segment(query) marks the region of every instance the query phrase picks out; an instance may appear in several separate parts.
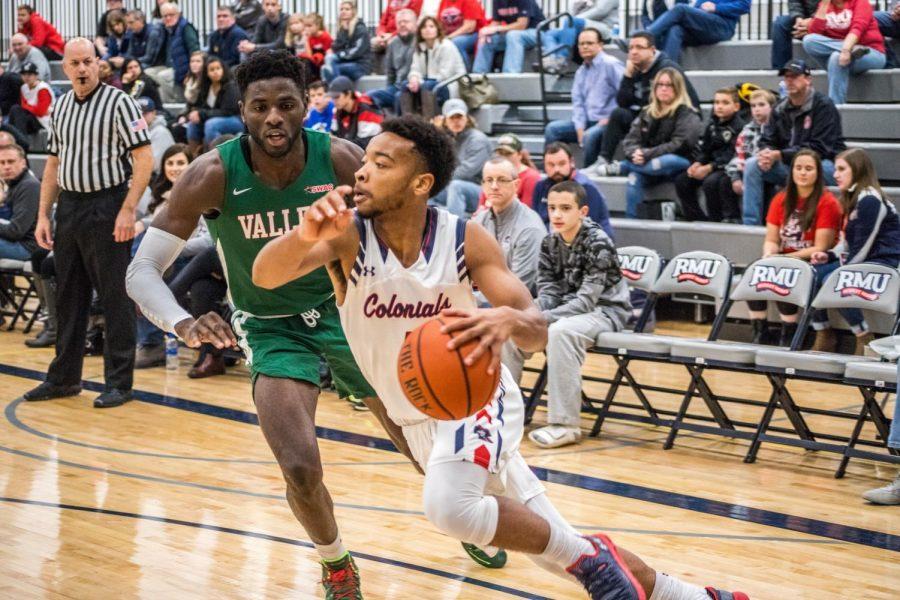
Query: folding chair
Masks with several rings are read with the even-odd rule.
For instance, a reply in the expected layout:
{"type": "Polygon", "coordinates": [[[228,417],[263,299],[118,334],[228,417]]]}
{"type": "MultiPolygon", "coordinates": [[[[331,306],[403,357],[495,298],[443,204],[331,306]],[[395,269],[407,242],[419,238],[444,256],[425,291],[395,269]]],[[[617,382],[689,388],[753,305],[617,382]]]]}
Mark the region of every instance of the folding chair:
{"type": "MultiPolygon", "coordinates": [[[[682,395],[684,390],[641,385],[629,370],[629,363],[635,359],[644,361],[669,363],[671,345],[685,338],[674,336],[636,332],[613,332],[601,334],[591,352],[613,357],[617,364],[615,386],[608,391],[591,432],[592,437],[598,435],[605,418],[612,414],[610,410],[623,377],[641,401],[641,405],[616,403],[624,407],[642,409],[648,413],[647,417],[625,413],[615,413],[615,417],[661,425],[670,423],[661,414],[673,415],[653,408],[645,394],[644,390],[682,395]]],[[[730,291],[733,268],[728,259],[718,254],[702,251],[694,251],[681,254],[672,259],[650,288],[651,293],[642,315],[649,315],[660,296],[673,294],[700,295],[723,301],[727,300],[730,291]]],[[[716,339],[724,322],[724,313],[714,321],[707,339],[716,339]]]]}
{"type": "MultiPolygon", "coordinates": [[[[793,379],[842,384],[848,363],[872,362],[877,364],[879,359],[837,353],[778,349],[759,349],[755,361],[757,370],[766,373],[774,392],[760,422],[745,459],[749,463],[754,462],[761,444],[766,441],[802,447],[812,450],[827,450],[846,455],[849,438],[828,433],[818,434],[814,437],[808,427],[800,428],[796,427],[802,420],[802,412],[846,419],[859,419],[834,410],[798,406],[787,388],[787,381],[793,379]],[[767,432],[777,403],[792,418],[799,440],[771,434],[767,432]]],[[[836,270],[826,279],[812,303],[812,309],[855,308],[896,315],[900,298],[900,274],[896,269],[879,264],[863,263],[844,266],[836,270]]],[[[805,313],[796,335],[804,336],[810,320],[805,313]]]]}
{"type": "Polygon", "coordinates": [[[31,310],[27,305],[32,298],[37,298],[37,294],[30,262],[10,259],[0,259],[0,304],[5,306],[0,314],[13,317],[6,329],[12,331],[19,319],[28,316],[28,320],[23,333],[29,333],[41,309],[40,305],[31,310]],[[25,286],[19,285],[18,279],[25,279],[25,286]]]}
{"type": "MultiPolygon", "coordinates": [[[[885,456],[855,449],[866,420],[872,420],[882,444],[886,447],[891,421],[886,416],[875,395],[880,392],[896,394],[898,369],[897,363],[885,362],[866,362],[852,362],[847,364],[844,375],[844,383],[858,387],[864,402],[857,419],[854,428],[835,475],[836,479],[843,477],[851,456],[879,460],[885,460],[885,456]]],[[[893,462],[900,463],[900,450],[887,447],[893,462]]]]}
{"type": "MultiPolygon", "coordinates": [[[[755,359],[757,351],[765,347],[758,344],[713,340],[708,341],[680,340],[673,343],[670,352],[672,362],[684,364],[692,378],[664,445],[665,450],[671,448],[680,428],[738,438],[751,439],[753,431],[738,431],[737,425],[755,429],[756,423],[735,422],[726,415],[719,396],[713,393],[703,376],[704,371],[709,368],[742,372],[755,371],[755,359]],[[696,389],[715,419],[718,427],[683,423],[696,389]]],[[[804,307],[805,317],[815,288],[816,275],[814,270],[806,261],[785,257],[770,257],[753,262],[735,285],[730,297],[722,306],[717,317],[725,319],[735,301],[776,300],[804,307]]],[[[732,399],[732,401],[754,406],[767,406],[768,403],[746,399],[732,399]]],[[[789,415],[797,429],[806,427],[796,415],[789,415]]],[[[802,336],[795,336],[790,349],[796,349],[802,341],[802,336]]]]}

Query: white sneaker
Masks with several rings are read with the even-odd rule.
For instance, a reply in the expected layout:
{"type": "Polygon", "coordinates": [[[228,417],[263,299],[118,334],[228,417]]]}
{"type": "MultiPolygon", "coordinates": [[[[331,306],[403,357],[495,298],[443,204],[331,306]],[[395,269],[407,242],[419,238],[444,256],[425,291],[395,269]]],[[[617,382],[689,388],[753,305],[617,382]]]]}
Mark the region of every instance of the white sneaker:
{"type": "Polygon", "coordinates": [[[590,176],[596,176],[598,169],[602,166],[607,164],[607,161],[603,157],[599,157],[593,164],[584,168],[580,170],[583,174],[590,176]]]}
{"type": "Polygon", "coordinates": [[[619,176],[621,172],[620,165],[619,161],[613,161],[600,166],[596,169],[595,176],[602,177],[612,177],[619,176]]]}
{"type": "Polygon", "coordinates": [[[872,503],[880,505],[900,505],[900,472],[893,482],[883,487],[866,491],[861,495],[864,499],[872,503]]]}
{"type": "Polygon", "coordinates": [[[580,428],[561,425],[547,425],[547,426],[531,431],[528,436],[530,440],[538,446],[545,449],[555,448],[580,442],[582,435],[580,428]]]}

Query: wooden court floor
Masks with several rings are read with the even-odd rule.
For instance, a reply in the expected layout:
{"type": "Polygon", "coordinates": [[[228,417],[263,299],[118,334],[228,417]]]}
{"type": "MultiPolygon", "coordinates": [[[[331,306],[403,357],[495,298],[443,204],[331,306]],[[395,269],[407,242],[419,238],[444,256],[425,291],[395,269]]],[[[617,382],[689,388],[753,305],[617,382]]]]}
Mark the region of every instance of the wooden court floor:
{"type": "MultiPolygon", "coordinates": [[[[178,372],[155,369],[136,373],[139,400],[105,412],[90,408],[103,372],[100,359],[88,358],[84,374],[89,388],[80,397],[28,405],[16,399],[40,379],[53,353],[25,348],[20,332],[1,332],[0,345],[0,599],[55,598],[102,599],[139,598],[321,598],[317,558],[283,499],[284,485],[257,426],[245,368],[235,368],[226,376],[198,382],[186,379],[187,356],[178,372]]],[[[601,437],[572,447],[543,452],[523,440],[522,453],[546,483],[551,499],[574,525],[586,532],[604,530],[656,568],[697,583],[747,591],[753,599],[897,599],[900,586],[900,508],[868,506],[859,493],[894,478],[895,467],[854,459],[844,480],[834,480],[835,456],[765,445],[755,465],[741,462],[747,443],[684,433],[670,452],[660,449],[666,431],[632,423],[608,421],[601,437]]],[[[522,555],[512,555],[506,569],[491,572],[470,562],[456,542],[436,532],[421,515],[420,477],[389,445],[373,418],[326,394],[319,401],[318,420],[325,475],[346,545],[356,554],[367,599],[583,598],[579,588],[538,568],[522,555]]],[[[799,384],[793,388],[799,400],[854,411],[859,403],[855,390],[799,384]]],[[[719,374],[709,377],[713,389],[764,398],[768,391],[763,377],[719,374]]],[[[688,379],[682,367],[636,367],[637,378],[683,386],[688,379]]],[[[611,361],[593,356],[587,368],[593,373],[611,375],[611,361]]]]}

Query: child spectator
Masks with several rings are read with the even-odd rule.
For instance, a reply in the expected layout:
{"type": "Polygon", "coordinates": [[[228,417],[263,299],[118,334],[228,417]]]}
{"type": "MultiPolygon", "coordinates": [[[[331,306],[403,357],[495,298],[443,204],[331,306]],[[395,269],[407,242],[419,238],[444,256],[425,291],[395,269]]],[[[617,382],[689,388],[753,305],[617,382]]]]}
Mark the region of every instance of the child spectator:
{"type": "Polygon", "coordinates": [[[333,131],[334,135],[352,142],[364,149],[372,138],[381,132],[381,124],[384,118],[380,112],[369,97],[354,90],[354,83],[347,77],[341,76],[336,78],[330,83],[328,94],[332,99],[336,110],[333,131]]]}
{"type": "Polygon", "coordinates": [[[334,117],[334,103],[327,92],[327,85],[321,81],[315,81],[308,86],[309,100],[309,108],[307,116],[304,122],[304,127],[323,132],[328,132],[332,129],[334,117]]]}
{"type": "Polygon", "coordinates": [[[321,73],[323,78],[329,83],[339,76],[344,76],[352,80],[356,81],[371,71],[371,44],[367,26],[358,16],[356,2],[352,0],[343,0],[339,6],[339,26],[331,49],[326,56],[321,73]]]}
{"type": "Polygon", "coordinates": [[[725,168],[731,181],[732,190],[739,199],[743,194],[743,172],[745,163],[748,158],[755,155],[759,148],[759,143],[762,133],[762,129],[768,124],[776,99],[773,93],[764,89],[757,89],[750,94],[751,121],[744,126],[735,143],[735,155],[725,168]]]}
{"type": "Polygon", "coordinates": [[[48,83],[40,80],[38,74],[38,67],[32,63],[26,63],[22,66],[21,75],[24,83],[21,88],[21,104],[11,107],[9,117],[10,125],[22,132],[28,134],[33,134],[45,129],[49,129],[50,123],[50,111],[54,96],[48,83]]]}
{"type": "Polygon", "coordinates": [[[745,125],[739,114],[740,101],[736,87],[718,89],[714,95],[713,112],[695,150],[694,161],[687,170],[674,179],[682,214],[688,221],[740,222],[739,198],[734,194],[730,177],[724,169],[734,156],[736,139],[745,125]],[[701,209],[696,192],[702,187],[706,201],[706,213],[701,209]]]}
{"type": "Polygon", "coordinates": [[[321,68],[325,61],[325,57],[332,46],[333,40],[329,32],[325,29],[323,17],[317,13],[309,13],[302,17],[302,25],[299,32],[297,25],[292,25],[290,21],[286,36],[286,44],[289,49],[293,48],[300,58],[304,60],[309,68],[311,77],[319,77],[321,73],[321,68]]]}

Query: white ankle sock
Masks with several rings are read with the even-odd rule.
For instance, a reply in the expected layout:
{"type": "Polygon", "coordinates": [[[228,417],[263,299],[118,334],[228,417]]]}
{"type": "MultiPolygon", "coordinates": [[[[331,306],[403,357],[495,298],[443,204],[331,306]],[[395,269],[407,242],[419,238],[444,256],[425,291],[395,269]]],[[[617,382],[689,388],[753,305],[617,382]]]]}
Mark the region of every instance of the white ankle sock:
{"type": "Polygon", "coordinates": [[[584,554],[594,553],[593,546],[585,539],[567,527],[561,527],[550,521],[550,539],[546,548],[540,557],[565,569],[572,565],[584,554]]]}
{"type": "Polygon", "coordinates": [[[314,545],[317,551],[323,560],[330,562],[336,561],[342,558],[348,552],[343,545],[339,532],[338,535],[334,542],[325,545],[315,544],[314,545]]]}
{"type": "Polygon", "coordinates": [[[704,589],[694,585],[683,582],[675,578],[657,571],[654,590],[649,600],[710,600],[709,596],[704,589]]]}

